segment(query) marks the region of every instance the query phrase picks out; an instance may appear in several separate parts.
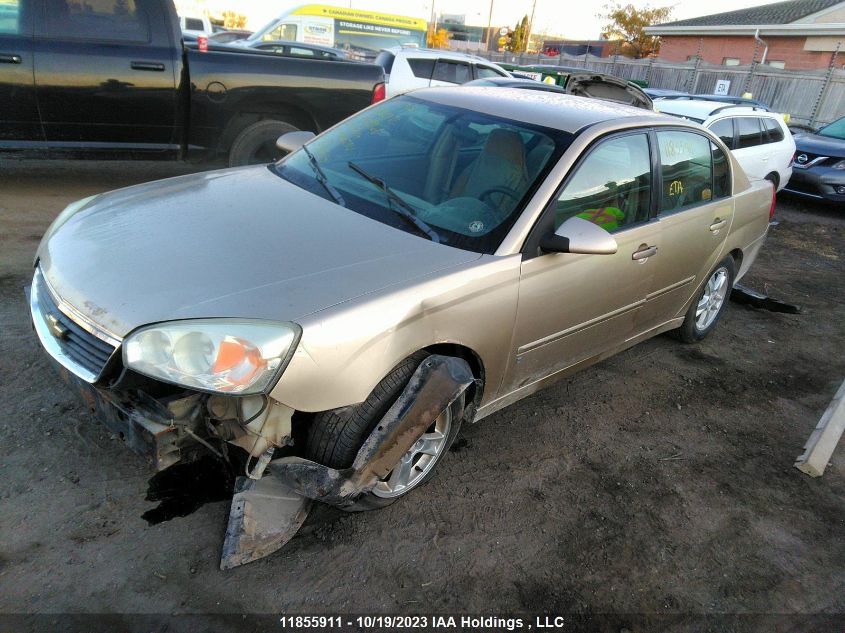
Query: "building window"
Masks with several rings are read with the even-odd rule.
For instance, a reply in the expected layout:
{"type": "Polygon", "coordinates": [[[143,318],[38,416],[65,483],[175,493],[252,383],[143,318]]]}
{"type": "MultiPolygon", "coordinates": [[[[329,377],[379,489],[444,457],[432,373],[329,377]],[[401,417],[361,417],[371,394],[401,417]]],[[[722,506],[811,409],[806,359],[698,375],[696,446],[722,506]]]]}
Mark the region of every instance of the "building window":
{"type": "Polygon", "coordinates": [[[724,58],[722,64],[725,66],[736,66],[740,65],[741,61],[741,60],[737,58],[733,58],[728,57],[724,58]]]}
{"type": "Polygon", "coordinates": [[[784,69],[785,67],[785,61],[767,61],[767,65],[773,67],[773,68],[784,69]]]}

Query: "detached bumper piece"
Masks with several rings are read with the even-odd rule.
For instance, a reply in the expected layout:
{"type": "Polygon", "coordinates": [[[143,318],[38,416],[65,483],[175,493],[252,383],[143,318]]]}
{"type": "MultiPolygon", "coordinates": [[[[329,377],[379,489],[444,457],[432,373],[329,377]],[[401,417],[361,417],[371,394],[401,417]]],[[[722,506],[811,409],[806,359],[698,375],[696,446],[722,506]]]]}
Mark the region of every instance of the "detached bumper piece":
{"type": "Polygon", "coordinates": [[[464,360],[453,357],[434,355],[423,361],[400,396],[365,441],[350,468],[334,469],[302,458],[288,457],[274,461],[262,479],[254,482],[240,477],[232,504],[221,560],[221,569],[229,569],[255,560],[278,550],[293,537],[306,518],[312,499],[354,511],[357,500],[391,472],[400,459],[445,410],[451,406],[453,416],[462,417],[464,413],[466,389],[475,382],[470,368],[464,360]]]}

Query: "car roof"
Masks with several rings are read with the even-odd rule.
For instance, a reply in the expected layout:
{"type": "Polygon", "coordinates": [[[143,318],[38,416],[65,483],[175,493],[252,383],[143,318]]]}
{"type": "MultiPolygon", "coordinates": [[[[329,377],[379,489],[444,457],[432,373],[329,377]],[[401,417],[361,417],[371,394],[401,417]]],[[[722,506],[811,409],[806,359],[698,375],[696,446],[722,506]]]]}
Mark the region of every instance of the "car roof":
{"type": "Polygon", "coordinates": [[[408,96],[455,107],[463,108],[517,121],[531,123],[572,133],[600,122],[623,118],[640,119],[639,124],[643,118],[667,121],[669,117],[647,110],[613,102],[552,92],[503,87],[471,87],[466,85],[457,87],[420,89],[412,92],[408,96]]]}
{"type": "Polygon", "coordinates": [[[758,107],[742,105],[733,105],[715,101],[690,99],[655,98],[654,106],[657,111],[696,118],[703,121],[716,113],[722,113],[734,115],[741,114],[772,115],[773,113],[758,107]]]}

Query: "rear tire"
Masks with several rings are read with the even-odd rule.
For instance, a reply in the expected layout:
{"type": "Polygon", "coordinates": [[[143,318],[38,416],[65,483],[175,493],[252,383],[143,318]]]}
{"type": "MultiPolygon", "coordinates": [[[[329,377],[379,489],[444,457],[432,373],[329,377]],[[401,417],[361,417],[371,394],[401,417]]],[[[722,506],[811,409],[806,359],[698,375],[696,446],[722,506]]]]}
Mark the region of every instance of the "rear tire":
{"type": "Polygon", "coordinates": [[[259,121],[248,126],[238,134],[231,147],[229,154],[229,167],[236,167],[257,164],[267,164],[283,157],[286,153],[276,147],[276,142],[279,137],[289,132],[298,131],[298,129],[292,125],[282,121],[268,119],[259,121]]]}
{"type": "Polygon", "coordinates": [[[735,263],[733,257],[728,256],[719,263],[708,276],[704,284],[687,311],[684,322],[677,331],[678,336],[684,343],[695,343],[705,338],[715,327],[722,315],[729,298],[735,276],[735,263]]]}

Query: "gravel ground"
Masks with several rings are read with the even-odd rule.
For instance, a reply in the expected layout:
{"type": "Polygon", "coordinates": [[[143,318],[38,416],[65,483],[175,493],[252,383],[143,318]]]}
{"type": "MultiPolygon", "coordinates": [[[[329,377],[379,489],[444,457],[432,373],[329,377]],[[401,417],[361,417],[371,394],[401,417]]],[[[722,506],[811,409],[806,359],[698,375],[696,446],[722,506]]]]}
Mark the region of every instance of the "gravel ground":
{"type": "Polygon", "coordinates": [[[0,479],[0,612],[196,613],[201,612],[509,612],[550,611],[574,613],[845,613],[845,446],[840,447],[823,478],[810,479],[791,465],[845,375],[845,213],[785,198],[779,201],[779,220],[745,284],[805,307],[801,315],[765,312],[731,304],[715,333],[700,345],[686,346],[665,335],[646,342],[465,429],[433,481],[399,503],[378,512],[350,515],[323,506],[313,512],[302,531],[280,553],[231,572],[218,571],[219,552],[228,513],[227,501],[210,502],[188,516],[149,526],[140,516],[156,505],[144,499],[150,473],[139,459],[95,422],[51,371],[31,332],[23,292],[39,237],[66,203],[93,193],[203,168],[186,164],[0,161],[0,479]]]}

